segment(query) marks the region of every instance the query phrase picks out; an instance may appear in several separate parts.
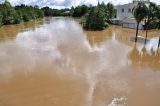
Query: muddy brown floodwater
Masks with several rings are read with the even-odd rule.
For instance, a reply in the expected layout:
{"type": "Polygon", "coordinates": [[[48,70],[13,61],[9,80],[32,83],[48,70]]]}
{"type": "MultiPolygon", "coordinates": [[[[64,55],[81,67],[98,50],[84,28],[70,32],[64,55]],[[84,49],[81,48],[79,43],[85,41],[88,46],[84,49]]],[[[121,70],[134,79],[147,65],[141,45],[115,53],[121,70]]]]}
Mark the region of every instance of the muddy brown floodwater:
{"type": "MultiPolygon", "coordinates": [[[[119,26],[113,26],[103,31],[84,31],[79,23],[77,19],[57,17],[58,18],[44,18],[43,20],[33,21],[16,25],[11,25],[0,27],[0,102],[0,106],[160,106],[160,55],[157,51],[158,35],[157,31],[153,30],[149,32],[149,40],[145,46],[141,41],[135,47],[134,43],[130,39],[135,36],[135,30],[123,28],[119,26]]],[[[138,35],[145,36],[145,32],[141,31],[138,35]]]]}

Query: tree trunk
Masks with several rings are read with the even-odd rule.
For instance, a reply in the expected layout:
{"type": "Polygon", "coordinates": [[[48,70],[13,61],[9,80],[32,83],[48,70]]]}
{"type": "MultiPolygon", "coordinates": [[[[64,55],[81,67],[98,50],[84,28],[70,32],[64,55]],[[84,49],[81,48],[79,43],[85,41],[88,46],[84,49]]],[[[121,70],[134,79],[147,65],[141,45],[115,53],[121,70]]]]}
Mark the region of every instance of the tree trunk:
{"type": "Polygon", "coordinates": [[[159,36],[158,48],[160,47],[160,38],[159,36]]]}
{"type": "Polygon", "coordinates": [[[137,42],[138,33],[139,27],[139,21],[137,24],[136,35],[135,42],[137,42]]]}
{"type": "Polygon", "coordinates": [[[148,26],[146,29],[146,33],[145,42],[145,46],[147,42],[148,32],[148,26]]]}

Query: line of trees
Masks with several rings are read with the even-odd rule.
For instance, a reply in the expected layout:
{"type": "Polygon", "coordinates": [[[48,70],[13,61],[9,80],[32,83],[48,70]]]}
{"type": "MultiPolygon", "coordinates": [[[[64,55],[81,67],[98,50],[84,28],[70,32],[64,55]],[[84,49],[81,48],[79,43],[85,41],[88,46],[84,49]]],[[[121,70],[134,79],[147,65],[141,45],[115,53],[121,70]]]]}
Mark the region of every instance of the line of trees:
{"type": "Polygon", "coordinates": [[[32,7],[34,6],[28,6],[21,4],[23,5],[19,5],[14,7],[11,6],[10,2],[6,1],[2,4],[0,4],[0,25],[16,24],[20,24],[19,23],[28,21],[34,19],[43,18],[44,16],[44,12],[36,6],[32,7]]]}
{"type": "Polygon", "coordinates": [[[113,4],[110,3],[106,4],[103,2],[100,4],[99,2],[97,6],[92,6],[82,5],[80,6],[63,9],[52,9],[48,7],[44,7],[40,9],[39,10],[38,6],[28,6],[23,4],[13,7],[11,5],[8,1],[6,1],[2,4],[0,4],[0,25],[15,24],[21,23],[22,22],[26,22],[33,19],[43,18],[45,16],[67,16],[78,17],[82,17],[82,22],[83,28],[90,30],[102,30],[109,26],[109,24],[108,23],[110,18],[114,18],[116,15],[116,9],[115,9],[113,4]]]}
{"type": "Polygon", "coordinates": [[[59,9],[61,10],[56,9],[52,9],[48,7],[43,7],[42,10],[44,11],[44,15],[47,16],[67,16],[78,17],[82,17],[81,21],[83,28],[87,29],[88,30],[102,30],[109,26],[109,19],[116,17],[116,9],[115,9],[113,4],[110,3],[106,4],[103,2],[100,4],[99,2],[97,6],[91,6],[91,5],[89,6],[83,5],[75,7],[71,7],[71,9],[59,9]]]}
{"type": "Polygon", "coordinates": [[[66,8],[67,9],[53,9],[47,6],[45,7],[44,7],[40,10],[43,10],[45,16],[70,16],[71,14],[70,9],[66,8]]]}
{"type": "Polygon", "coordinates": [[[53,9],[49,7],[43,7],[42,10],[44,11],[44,15],[47,16],[69,16],[76,17],[80,17],[86,14],[88,11],[90,7],[89,7],[85,5],[80,5],[82,6],[72,7],[70,8],[72,9],[67,8],[63,9],[53,9]]]}
{"type": "MultiPolygon", "coordinates": [[[[133,3],[136,4],[133,8],[132,11],[134,17],[137,22],[137,24],[136,37],[135,42],[137,42],[138,32],[139,23],[143,21],[145,23],[144,28],[146,31],[145,43],[146,45],[148,34],[148,30],[151,29],[158,29],[159,31],[160,27],[160,5],[156,5],[155,3],[147,1],[148,2],[146,2],[142,0],[138,1],[137,3],[137,1],[133,3]]],[[[160,36],[159,38],[159,42],[158,47],[160,46],[160,36]]]]}

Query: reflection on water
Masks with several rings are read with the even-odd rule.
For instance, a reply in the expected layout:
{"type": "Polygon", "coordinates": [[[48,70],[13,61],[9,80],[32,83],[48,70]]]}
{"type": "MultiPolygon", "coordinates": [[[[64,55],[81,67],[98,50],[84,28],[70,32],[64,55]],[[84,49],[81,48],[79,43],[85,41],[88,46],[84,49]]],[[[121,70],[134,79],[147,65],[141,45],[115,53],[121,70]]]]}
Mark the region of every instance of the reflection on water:
{"type": "MultiPolygon", "coordinates": [[[[94,32],[90,31],[84,31],[79,23],[76,19],[68,18],[62,18],[59,17],[55,18],[46,18],[38,22],[40,24],[35,24],[36,22],[30,22],[30,25],[22,30],[21,29],[22,24],[13,26],[13,27],[6,26],[5,31],[2,27],[0,30],[1,33],[7,32],[7,35],[3,34],[2,39],[3,39],[0,43],[0,106],[54,106],[98,106],[160,106],[160,100],[159,102],[160,95],[159,91],[160,87],[160,62],[159,64],[160,57],[157,51],[157,37],[154,38],[152,34],[157,32],[153,31],[149,33],[151,35],[147,44],[148,45],[138,44],[136,45],[129,39],[135,35],[135,31],[130,29],[126,29],[116,26],[112,26],[104,31],[98,31],[94,32]],[[16,39],[5,39],[5,36],[9,36],[16,39]]],[[[140,31],[140,36],[145,36],[144,32],[140,31]]],[[[29,24],[28,22],[23,24],[29,24]]]]}
{"type": "Polygon", "coordinates": [[[152,47],[149,52],[148,50],[147,52],[147,48],[145,47],[142,48],[140,52],[137,47],[134,47],[131,52],[130,51],[129,57],[131,61],[131,64],[135,67],[137,67],[142,68],[147,67],[152,69],[152,71],[159,71],[160,69],[160,55],[158,51],[154,51],[152,47]]]}
{"type": "Polygon", "coordinates": [[[28,30],[33,30],[40,25],[44,24],[43,23],[43,21],[41,20],[35,20],[28,22],[19,24],[17,25],[7,25],[0,27],[0,41],[3,41],[5,39],[11,39],[16,37],[17,33],[22,32],[28,30]]]}

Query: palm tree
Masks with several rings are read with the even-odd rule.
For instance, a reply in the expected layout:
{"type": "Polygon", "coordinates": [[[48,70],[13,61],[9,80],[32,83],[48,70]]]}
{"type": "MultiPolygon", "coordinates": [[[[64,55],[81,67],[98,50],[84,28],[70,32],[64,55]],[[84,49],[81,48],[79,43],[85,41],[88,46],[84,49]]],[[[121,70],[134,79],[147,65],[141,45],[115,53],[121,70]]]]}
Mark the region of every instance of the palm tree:
{"type": "Polygon", "coordinates": [[[160,38],[159,36],[158,47],[159,49],[160,46],[160,38]]]}
{"type": "Polygon", "coordinates": [[[146,32],[145,43],[146,45],[148,35],[148,31],[150,27],[150,25],[154,20],[156,12],[157,5],[155,3],[149,2],[149,5],[147,9],[147,15],[145,19],[145,28],[146,32]]]}
{"type": "MultiPolygon", "coordinates": [[[[159,33],[160,27],[160,6],[157,6],[156,11],[157,24],[157,26],[156,26],[158,30],[159,33]]],[[[159,36],[158,47],[159,49],[160,46],[160,38],[159,36]]]]}
{"type": "Polygon", "coordinates": [[[132,12],[133,15],[137,23],[136,35],[135,42],[137,42],[138,33],[139,27],[140,22],[147,16],[147,8],[144,2],[140,1],[138,1],[138,4],[133,7],[132,12]]]}

